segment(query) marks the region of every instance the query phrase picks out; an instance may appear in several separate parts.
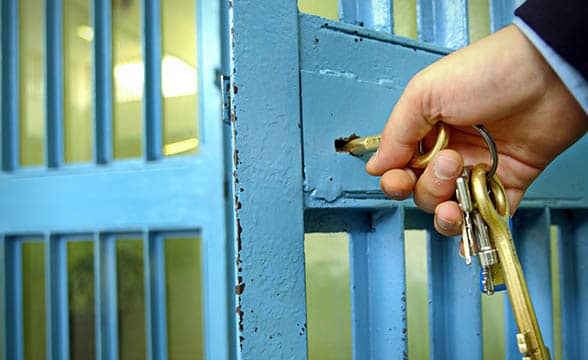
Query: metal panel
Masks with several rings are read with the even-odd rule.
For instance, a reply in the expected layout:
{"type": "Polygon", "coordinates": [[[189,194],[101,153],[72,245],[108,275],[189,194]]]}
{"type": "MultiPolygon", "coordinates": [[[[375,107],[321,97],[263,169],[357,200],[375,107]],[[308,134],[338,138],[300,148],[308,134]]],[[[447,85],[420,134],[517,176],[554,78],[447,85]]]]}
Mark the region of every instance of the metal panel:
{"type": "Polygon", "coordinates": [[[304,243],[301,138],[297,7],[295,1],[267,0],[252,2],[232,1],[231,32],[232,36],[231,93],[233,100],[231,111],[233,141],[231,146],[234,162],[231,171],[234,197],[232,218],[235,229],[237,280],[236,292],[238,331],[238,357],[244,359],[299,359],[307,356],[304,266],[304,243]]]}
{"type": "Polygon", "coordinates": [[[11,176],[0,176],[0,196],[3,200],[0,209],[0,227],[3,231],[15,233],[20,232],[42,231],[49,228],[53,231],[66,232],[83,232],[89,229],[112,230],[139,230],[146,226],[153,228],[193,228],[198,225],[209,224],[219,227],[222,222],[222,211],[213,210],[221,217],[219,221],[211,218],[210,209],[203,211],[212,200],[222,201],[222,184],[218,178],[199,175],[210,172],[207,167],[211,160],[201,157],[183,157],[165,160],[145,168],[142,162],[127,162],[118,166],[104,167],[82,166],[63,169],[58,172],[44,171],[23,171],[11,176]]]}
{"type": "Polygon", "coordinates": [[[353,353],[354,359],[379,359],[384,357],[401,358],[406,358],[407,354],[406,307],[406,291],[404,241],[404,212],[402,207],[395,209],[374,213],[371,218],[372,228],[371,232],[351,232],[350,261],[350,266],[352,310],[352,323],[353,353]]]}
{"type": "Polygon", "coordinates": [[[417,0],[417,23],[419,40],[439,45],[449,49],[457,49],[465,46],[469,43],[469,39],[467,9],[467,0],[417,0]]]}
{"type": "MultiPolygon", "coordinates": [[[[554,350],[553,331],[553,308],[551,278],[551,240],[550,233],[551,217],[548,209],[531,210],[521,209],[516,214],[513,220],[514,236],[517,251],[524,273],[545,344],[549,349],[554,350]]],[[[519,359],[520,355],[516,341],[517,329],[509,300],[505,297],[506,314],[505,331],[505,350],[508,359],[519,359]]]]}
{"type": "Polygon", "coordinates": [[[430,350],[431,358],[448,359],[482,359],[482,325],[481,302],[479,288],[479,267],[475,262],[469,266],[458,256],[459,238],[445,238],[433,230],[428,232],[428,246],[429,296],[430,306],[429,310],[430,324],[430,350]]]}
{"type": "Polygon", "coordinates": [[[393,0],[369,0],[365,1],[359,0],[339,0],[340,17],[340,21],[356,25],[377,31],[392,33],[394,28],[393,23],[393,0]]]}
{"type": "Polygon", "coordinates": [[[588,335],[588,276],[586,259],[588,258],[588,210],[584,209],[567,212],[558,217],[559,233],[558,252],[560,263],[560,271],[559,280],[561,295],[562,332],[563,359],[578,359],[588,352],[588,343],[584,340],[588,335]]]}

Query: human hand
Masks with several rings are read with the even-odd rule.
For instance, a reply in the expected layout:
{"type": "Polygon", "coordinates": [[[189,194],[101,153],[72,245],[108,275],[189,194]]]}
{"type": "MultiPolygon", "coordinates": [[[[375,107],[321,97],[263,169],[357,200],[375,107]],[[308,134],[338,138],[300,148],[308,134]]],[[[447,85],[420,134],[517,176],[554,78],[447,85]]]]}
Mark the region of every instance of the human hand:
{"type": "Polygon", "coordinates": [[[499,154],[498,175],[506,190],[512,214],[516,210],[527,188],[554,158],[584,135],[588,129],[588,117],[544,59],[516,26],[511,25],[481,40],[446,57],[424,69],[411,80],[392,112],[384,129],[379,150],[366,165],[366,170],[372,175],[381,176],[381,188],[388,197],[399,200],[407,198],[414,190],[414,202],[423,210],[435,213],[435,229],[446,236],[456,235],[461,232],[462,213],[457,203],[451,200],[455,191],[455,181],[460,176],[463,166],[489,162],[489,153],[485,142],[470,125],[483,124],[495,140],[499,154]],[[451,126],[449,148],[438,153],[420,175],[407,165],[420,141],[427,135],[438,120],[451,126]]]}

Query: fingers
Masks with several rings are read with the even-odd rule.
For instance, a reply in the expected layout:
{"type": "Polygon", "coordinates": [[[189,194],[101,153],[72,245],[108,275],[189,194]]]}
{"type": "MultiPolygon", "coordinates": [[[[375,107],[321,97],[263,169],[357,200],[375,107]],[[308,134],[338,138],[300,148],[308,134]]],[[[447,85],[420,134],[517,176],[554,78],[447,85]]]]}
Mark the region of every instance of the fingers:
{"type": "Polygon", "coordinates": [[[426,81],[422,75],[417,75],[409,84],[400,98],[390,116],[382,134],[382,140],[379,149],[366,165],[366,171],[372,175],[380,176],[389,169],[398,168],[404,168],[411,158],[416,148],[417,143],[429,132],[437,120],[429,114],[422,113],[424,108],[423,103],[430,97],[427,93],[431,91],[431,86],[425,86],[426,81]]]}
{"type": "Polygon", "coordinates": [[[436,230],[440,233],[446,236],[453,236],[461,234],[462,218],[462,212],[458,204],[454,201],[446,201],[441,203],[435,208],[434,225],[436,230]]]}
{"type": "Polygon", "coordinates": [[[390,198],[397,200],[403,200],[409,197],[415,186],[417,178],[412,169],[392,169],[383,174],[381,178],[381,187],[384,193],[390,198]]]}
{"type": "Polygon", "coordinates": [[[461,174],[463,167],[463,159],[460,154],[452,150],[442,150],[436,155],[415,184],[414,199],[416,205],[428,212],[432,213],[439,204],[452,198],[455,192],[456,180],[461,174]]]}

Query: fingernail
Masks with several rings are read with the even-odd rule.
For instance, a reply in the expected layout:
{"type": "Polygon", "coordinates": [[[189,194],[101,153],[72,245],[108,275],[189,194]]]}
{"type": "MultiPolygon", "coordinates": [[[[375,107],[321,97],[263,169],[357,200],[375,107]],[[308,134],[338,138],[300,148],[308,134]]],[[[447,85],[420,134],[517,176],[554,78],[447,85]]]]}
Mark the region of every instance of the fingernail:
{"type": "Polygon", "coordinates": [[[456,224],[443,220],[445,219],[437,218],[437,223],[439,227],[443,230],[447,232],[450,232],[454,230],[456,226],[456,224]]]}
{"type": "Polygon", "coordinates": [[[447,156],[440,155],[435,159],[434,170],[434,174],[438,179],[443,180],[449,180],[454,178],[458,176],[459,169],[460,165],[458,161],[457,161],[451,157],[447,156]]]}
{"type": "Polygon", "coordinates": [[[371,157],[368,161],[367,166],[370,167],[374,167],[377,161],[377,156],[378,158],[379,151],[377,150],[371,157]]]}

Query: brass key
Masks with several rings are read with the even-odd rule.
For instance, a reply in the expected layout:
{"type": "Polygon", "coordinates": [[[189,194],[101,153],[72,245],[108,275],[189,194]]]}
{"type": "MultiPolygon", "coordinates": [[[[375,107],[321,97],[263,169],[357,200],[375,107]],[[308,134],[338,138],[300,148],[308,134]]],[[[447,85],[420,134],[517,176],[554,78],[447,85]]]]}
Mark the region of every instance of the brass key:
{"type": "Polygon", "coordinates": [[[544,343],[529,293],[520,262],[518,258],[508,223],[509,217],[509,206],[504,187],[496,175],[488,180],[486,165],[480,164],[474,167],[471,177],[471,190],[475,205],[487,226],[497,252],[500,264],[516,323],[518,328],[517,341],[519,352],[524,355],[523,360],[550,360],[549,351],[544,343]],[[489,195],[489,188],[492,198],[489,195]]]}

